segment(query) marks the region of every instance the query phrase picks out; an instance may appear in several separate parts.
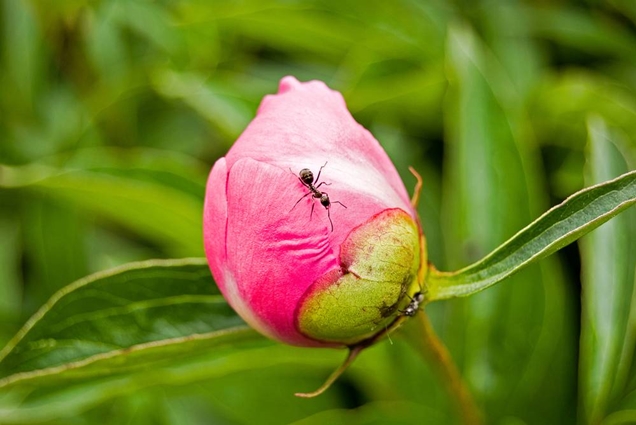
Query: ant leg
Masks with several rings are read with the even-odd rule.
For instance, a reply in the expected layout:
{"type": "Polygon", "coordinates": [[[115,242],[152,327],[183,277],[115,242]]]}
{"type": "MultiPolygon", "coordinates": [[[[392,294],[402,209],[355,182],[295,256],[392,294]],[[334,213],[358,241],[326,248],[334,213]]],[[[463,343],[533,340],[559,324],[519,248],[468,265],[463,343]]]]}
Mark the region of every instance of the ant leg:
{"type": "Polygon", "coordinates": [[[328,186],[332,184],[330,183],[322,182],[316,186],[315,187],[316,189],[323,185],[327,185],[328,186]]]}
{"type": "Polygon", "coordinates": [[[310,188],[308,184],[303,181],[300,177],[297,177],[299,181],[300,181],[302,185],[308,188],[310,188]]]}
{"type": "Polygon", "coordinates": [[[294,173],[290,167],[289,170],[303,185],[303,186],[307,186],[299,176],[299,175],[294,173]]]}
{"type": "Polygon", "coordinates": [[[291,212],[300,201],[312,193],[310,192],[307,193],[300,198],[294,205],[290,211],[291,212]]]}
{"type": "Polygon", "coordinates": [[[314,184],[317,184],[320,177],[321,172],[323,168],[327,165],[327,160],[324,165],[320,167],[319,171],[316,178],[314,182],[314,184]]]}
{"type": "Polygon", "coordinates": [[[310,216],[310,221],[313,215],[315,204],[316,203],[312,202],[312,206],[310,216]]]}
{"type": "Polygon", "coordinates": [[[332,233],[334,229],[332,219],[331,221],[330,213],[330,209],[328,208],[326,208],[328,213],[328,218],[330,222],[331,227],[331,231],[332,233]]]}
{"type": "Polygon", "coordinates": [[[345,209],[347,208],[344,204],[339,201],[331,201],[332,204],[337,203],[344,207],[345,209]]]}

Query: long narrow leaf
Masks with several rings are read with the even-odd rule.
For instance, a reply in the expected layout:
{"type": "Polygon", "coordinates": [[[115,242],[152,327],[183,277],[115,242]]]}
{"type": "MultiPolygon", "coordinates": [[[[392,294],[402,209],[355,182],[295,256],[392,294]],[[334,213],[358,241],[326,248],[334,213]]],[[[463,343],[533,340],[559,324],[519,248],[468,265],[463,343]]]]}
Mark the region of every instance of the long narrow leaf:
{"type": "MultiPolygon", "coordinates": [[[[623,394],[634,349],[634,330],[630,323],[633,319],[634,266],[636,243],[635,211],[630,210],[581,239],[580,243],[582,262],[582,313],[579,378],[580,410],[582,423],[600,423],[608,412],[608,407],[623,394]]],[[[609,130],[602,119],[597,117],[588,121],[589,140],[587,180],[591,183],[601,182],[626,170],[626,162],[614,145],[615,133],[609,130]]]]}
{"type": "MultiPolygon", "coordinates": [[[[536,67],[528,53],[531,48],[520,28],[518,37],[496,44],[465,24],[452,27],[448,37],[446,72],[450,76],[445,105],[445,146],[444,215],[447,267],[456,269],[481,258],[544,210],[547,200],[540,193],[543,183],[534,137],[519,87],[527,84],[528,70],[536,67]]],[[[563,401],[569,400],[574,389],[562,383],[576,370],[571,359],[575,358],[565,319],[572,313],[563,290],[565,286],[557,259],[553,257],[515,276],[510,285],[502,285],[472,297],[445,304],[442,328],[454,360],[461,366],[463,375],[493,422],[512,415],[528,423],[541,422],[545,417],[574,416],[575,408],[563,409],[563,401]],[[542,406],[541,413],[524,408],[527,399],[542,406]]],[[[491,25],[508,21],[520,11],[511,7],[508,15],[497,12],[489,14],[491,25]]]]}
{"type": "Polygon", "coordinates": [[[632,205],[636,202],[636,171],[632,171],[610,181],[584,189],[568,198],[561,204],[551,209],[483,259],[474,264],[456,272],[442,272],[432,269],[428,280],[429,300],[436,300],[469,295],[480,291],[499,282],[522,268],[547,256],[592,230],[632,205]]]}

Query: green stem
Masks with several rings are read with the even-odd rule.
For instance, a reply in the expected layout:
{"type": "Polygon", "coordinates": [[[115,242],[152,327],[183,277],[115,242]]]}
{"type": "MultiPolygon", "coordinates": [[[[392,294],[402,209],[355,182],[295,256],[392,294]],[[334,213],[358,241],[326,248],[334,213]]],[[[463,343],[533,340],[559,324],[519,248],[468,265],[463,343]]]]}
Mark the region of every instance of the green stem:
{"type": "Polygon", "coordinates": [[[470,392],[463,381],[460,374],[447,349],[435,333],[427,315],[422,311],[417,315],[420,319],[420,326],[422,334],[423,353],[429,363],[439,376],[440,379],[446,387],[449,394],[455,401],[460,412],[463,423],[467,425],[482,425],[483,421],[481,413],[476,404],[470,392]]]}

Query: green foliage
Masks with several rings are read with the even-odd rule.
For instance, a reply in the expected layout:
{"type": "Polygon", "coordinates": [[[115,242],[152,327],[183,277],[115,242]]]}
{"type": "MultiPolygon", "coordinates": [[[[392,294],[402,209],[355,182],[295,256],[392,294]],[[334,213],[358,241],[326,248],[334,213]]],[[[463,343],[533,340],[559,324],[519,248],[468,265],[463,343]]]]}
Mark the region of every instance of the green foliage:
{"type": "MultiPolygon", "coordinates": [[[[201,214],[206,175],[214,161],[224,154],[252,117],[262,96],[275,91],[279,78],[292,74],[302,80],[317,78],[342,91],[355,117],[378,137],[410,186],[409,164],[425,177],[420,210],[428,241],[430,260],[441,270],[457,270],[479,261],[550,208],[584,187],[610,180],[636,169],[636,8],[630,0],[576,2],[399,0],[392,2],[333,1],[79,0],[58,2],[0,0],[0,347],[8,343],[0,355],[0,423],[348,423],[451,423],[457,419],[444,391],[406,338],[417,338],[410,324],[364,353],[336,385],[317,400],[296,400],[291,394],[316,388],[345,354],[329,350],[306,350],[274,344],[246,329],[221,300],[202,261],[142,263],[82,278],[125,263],[153,258],[202,257],[201,214]]],[[[633,305],[636,228],[632,207],[581,239],[580,257],[575,244],[522,270],[501,284],[473,296],[430,304],[426,309],[491,423],[593,424],[634,422],[633,305]]],[[[628,188],[605,193],[632,178],[634,173],[581,194],[536,221],[521,238],[548,222],[563,231],[560,238],[544,238],[543,248],[524,243],[528,260],[571,241],[560,211],[590,213],[570,230],[615,212],[628,188]],[[604,194],[604,198],[585,204],[585,194],[604,194]]],[[[476,271],[493,274],[491,256],[454,276],[465,277],[476,271]]],[[[504,275],[525,261],[508,262],[504,275]]]]}
{"type": "MultiPolygon", "coordinates": [[[[597,423],[603,419],[609,409],[617,409],[611,416],[622,416],[629,422],[636,418],[632,409],[622,403],[625,394],[629,389],[627,382],[635,345],[632,311],[634,287],[636,280],[634,262],[636,258],[636,211],[630,209],[591,234],[581,239],[583,297],[582,302],[582,323],[579,378],[581,383],[580,402],[581,415],[586,422],[597,423]]],[[[609,130],[605,122],[599,117],[590,117],[588,124],[589,131],[588,154],[590,159],[586,168],[585,180],[593,185],[629,168],[619,150],[621,135],[609,130]]]]}
{"type": "MultiPolygon", "coordinates": [[[[57,292],[27,323],[0,353],[0,375],[6,385],[12,383],[10,376],[22,381],[36,374],[41,376],[52,370],[73,369],[77,378],[77,370],[88,364],[100,374],[95,364],[112,361],[113,355],[126,356],[119,366],[131,370],[150,367],[150,362],[137,352],[151,353],[148,357],[158,357],[152,352],[175,343],[198,344],[203,340],[244,333],[248,328],[227,304],[215,286],[209,284],[210,274],[205,260],[155,260],[124,266],[114,270],[95,274],[72,284],[57,292]],[[202,337],[192,339],[195,334],[202,337]],[[168,319],[170,326],[165,326],[168,319]]],[[[186,353],[192,349],[184,349],[186,353]]]]}
{"type": "MultiPolygon", "coordinates": [[[[428,279],[428,297],[431,301],[474,294],[495,284],[521,269],[551,254],[602,224],[636,203],[636,170],[614,179],[583,190],[571,196],[561,204],[553,208],[521,231],[479,262],[456,272],[441,272],[434,270],[428,279]]],[[[629,268],[621,268],[621,272],[631,273],[629,268]]]]}

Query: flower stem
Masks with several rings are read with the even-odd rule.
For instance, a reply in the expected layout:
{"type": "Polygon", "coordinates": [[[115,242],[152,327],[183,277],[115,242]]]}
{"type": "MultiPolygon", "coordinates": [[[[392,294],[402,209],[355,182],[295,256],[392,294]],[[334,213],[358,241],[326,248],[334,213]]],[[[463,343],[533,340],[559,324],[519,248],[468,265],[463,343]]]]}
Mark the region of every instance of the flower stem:
{"type": "Polygon", "coordinates": [[[470,392],[463,381],[460,374],[447,349],[435,333],[427,315],[422,311],[417,315],[420,319],[420,326],[422,334],[423,352],[429,363],[438,374],[440,379],[444,384],[449,394],[455,401],[459,409],[462,421],[466,425],[483,425],[483,420],[481,414],[470,392]]]}

